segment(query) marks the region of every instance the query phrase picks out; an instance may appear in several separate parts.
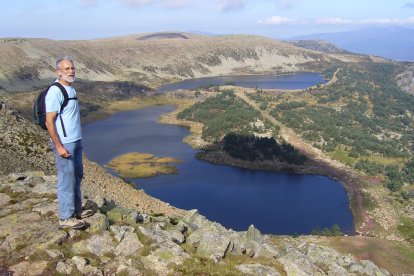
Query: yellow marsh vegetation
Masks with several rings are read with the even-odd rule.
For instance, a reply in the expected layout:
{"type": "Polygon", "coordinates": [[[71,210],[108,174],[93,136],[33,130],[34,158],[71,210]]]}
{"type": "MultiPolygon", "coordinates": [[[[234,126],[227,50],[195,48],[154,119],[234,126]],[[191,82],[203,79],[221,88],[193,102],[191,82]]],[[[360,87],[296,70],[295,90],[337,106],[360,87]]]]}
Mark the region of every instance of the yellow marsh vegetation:
{"type": "Polygon", "coordinates": [[[169,157],[155,157],[153,154],[145,153],[134,152],[115,157],[105,166],[119,173],[121,177],[128,178],[141,178],[152,177],[159,174],[174,174],[178,173],[177,168],[171,163],[177,163],[182,162],[181,160],[169,157]]]}

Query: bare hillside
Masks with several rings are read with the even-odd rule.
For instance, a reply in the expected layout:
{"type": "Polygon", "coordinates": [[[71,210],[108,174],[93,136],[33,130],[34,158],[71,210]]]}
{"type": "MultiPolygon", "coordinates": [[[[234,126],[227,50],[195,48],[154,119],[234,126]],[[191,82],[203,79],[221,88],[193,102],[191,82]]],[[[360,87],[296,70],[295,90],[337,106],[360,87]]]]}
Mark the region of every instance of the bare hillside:
{"type": "Polygon", "coordinates": [[[75,58],[79,78],[94,81],[128,81],[152,87],[171,81],[183,79],[226,74],[267,73],[280,73],[312,69],[317,64],[343,59],[339,56],[324,54],[293,46],[279,41],[257,36],[238,35],[215,37],[210,37],[184,33],[163,33],[159,34],[145,34],[94,40],[68,41],[58,41],[43,39],[25,39],[13,38],[0,40],[0,90],[13,91],[23,91],[43,86],[54,78],[54,62],[56,57],[63,54],[71,55],[75,58]]]}

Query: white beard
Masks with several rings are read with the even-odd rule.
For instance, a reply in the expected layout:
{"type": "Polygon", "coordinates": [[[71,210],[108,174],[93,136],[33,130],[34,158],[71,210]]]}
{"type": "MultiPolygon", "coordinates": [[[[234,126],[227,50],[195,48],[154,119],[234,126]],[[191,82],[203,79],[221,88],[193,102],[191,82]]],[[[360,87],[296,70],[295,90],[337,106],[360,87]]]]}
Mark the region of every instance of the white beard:
{"type": "Polygon", "coordinates": [[[62,75],[61,78],[65,81],[69,83],[73,83],[75,80],[75,76],[71,77],[72,76],[68,76],[62,75]]]}

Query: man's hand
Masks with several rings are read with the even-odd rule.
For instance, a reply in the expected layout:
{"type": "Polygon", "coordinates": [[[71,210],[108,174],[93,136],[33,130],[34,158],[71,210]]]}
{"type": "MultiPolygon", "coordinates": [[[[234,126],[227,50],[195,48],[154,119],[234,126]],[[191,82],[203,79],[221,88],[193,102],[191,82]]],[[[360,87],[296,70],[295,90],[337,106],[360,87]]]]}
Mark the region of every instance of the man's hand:
{"type": "Polygon", "coordinates": [[[62,146],[58,146],[60,147],[56,147],[57,152],[59,155],[60,156],[63,158],[69,158],[70,156],[70,154],[66,148],[62,146]]]}
{"type": "Polygon", "coordinates": [[[46,124],[50,137],[56,148],[57,154],[63,158],[69,158],[70,154],[61,142],[54,123],[56,119],[57,115],[57,112],[47,112],[46,115],[46,124]]]}

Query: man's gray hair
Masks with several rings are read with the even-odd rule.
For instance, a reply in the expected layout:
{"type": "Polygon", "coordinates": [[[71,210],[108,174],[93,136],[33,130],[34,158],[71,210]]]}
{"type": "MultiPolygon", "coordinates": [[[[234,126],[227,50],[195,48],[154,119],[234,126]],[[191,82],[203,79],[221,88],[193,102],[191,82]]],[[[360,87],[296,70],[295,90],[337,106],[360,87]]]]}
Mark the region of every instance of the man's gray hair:
{"type": "Polygon", "coordinates": [[[71,62],[73,65],[74,63],[73,58],[70,56],[61,56],[57,58],[56,63],[56,69],[59,69],[59,65],[61,62],[65,60],[71,62]]]}

